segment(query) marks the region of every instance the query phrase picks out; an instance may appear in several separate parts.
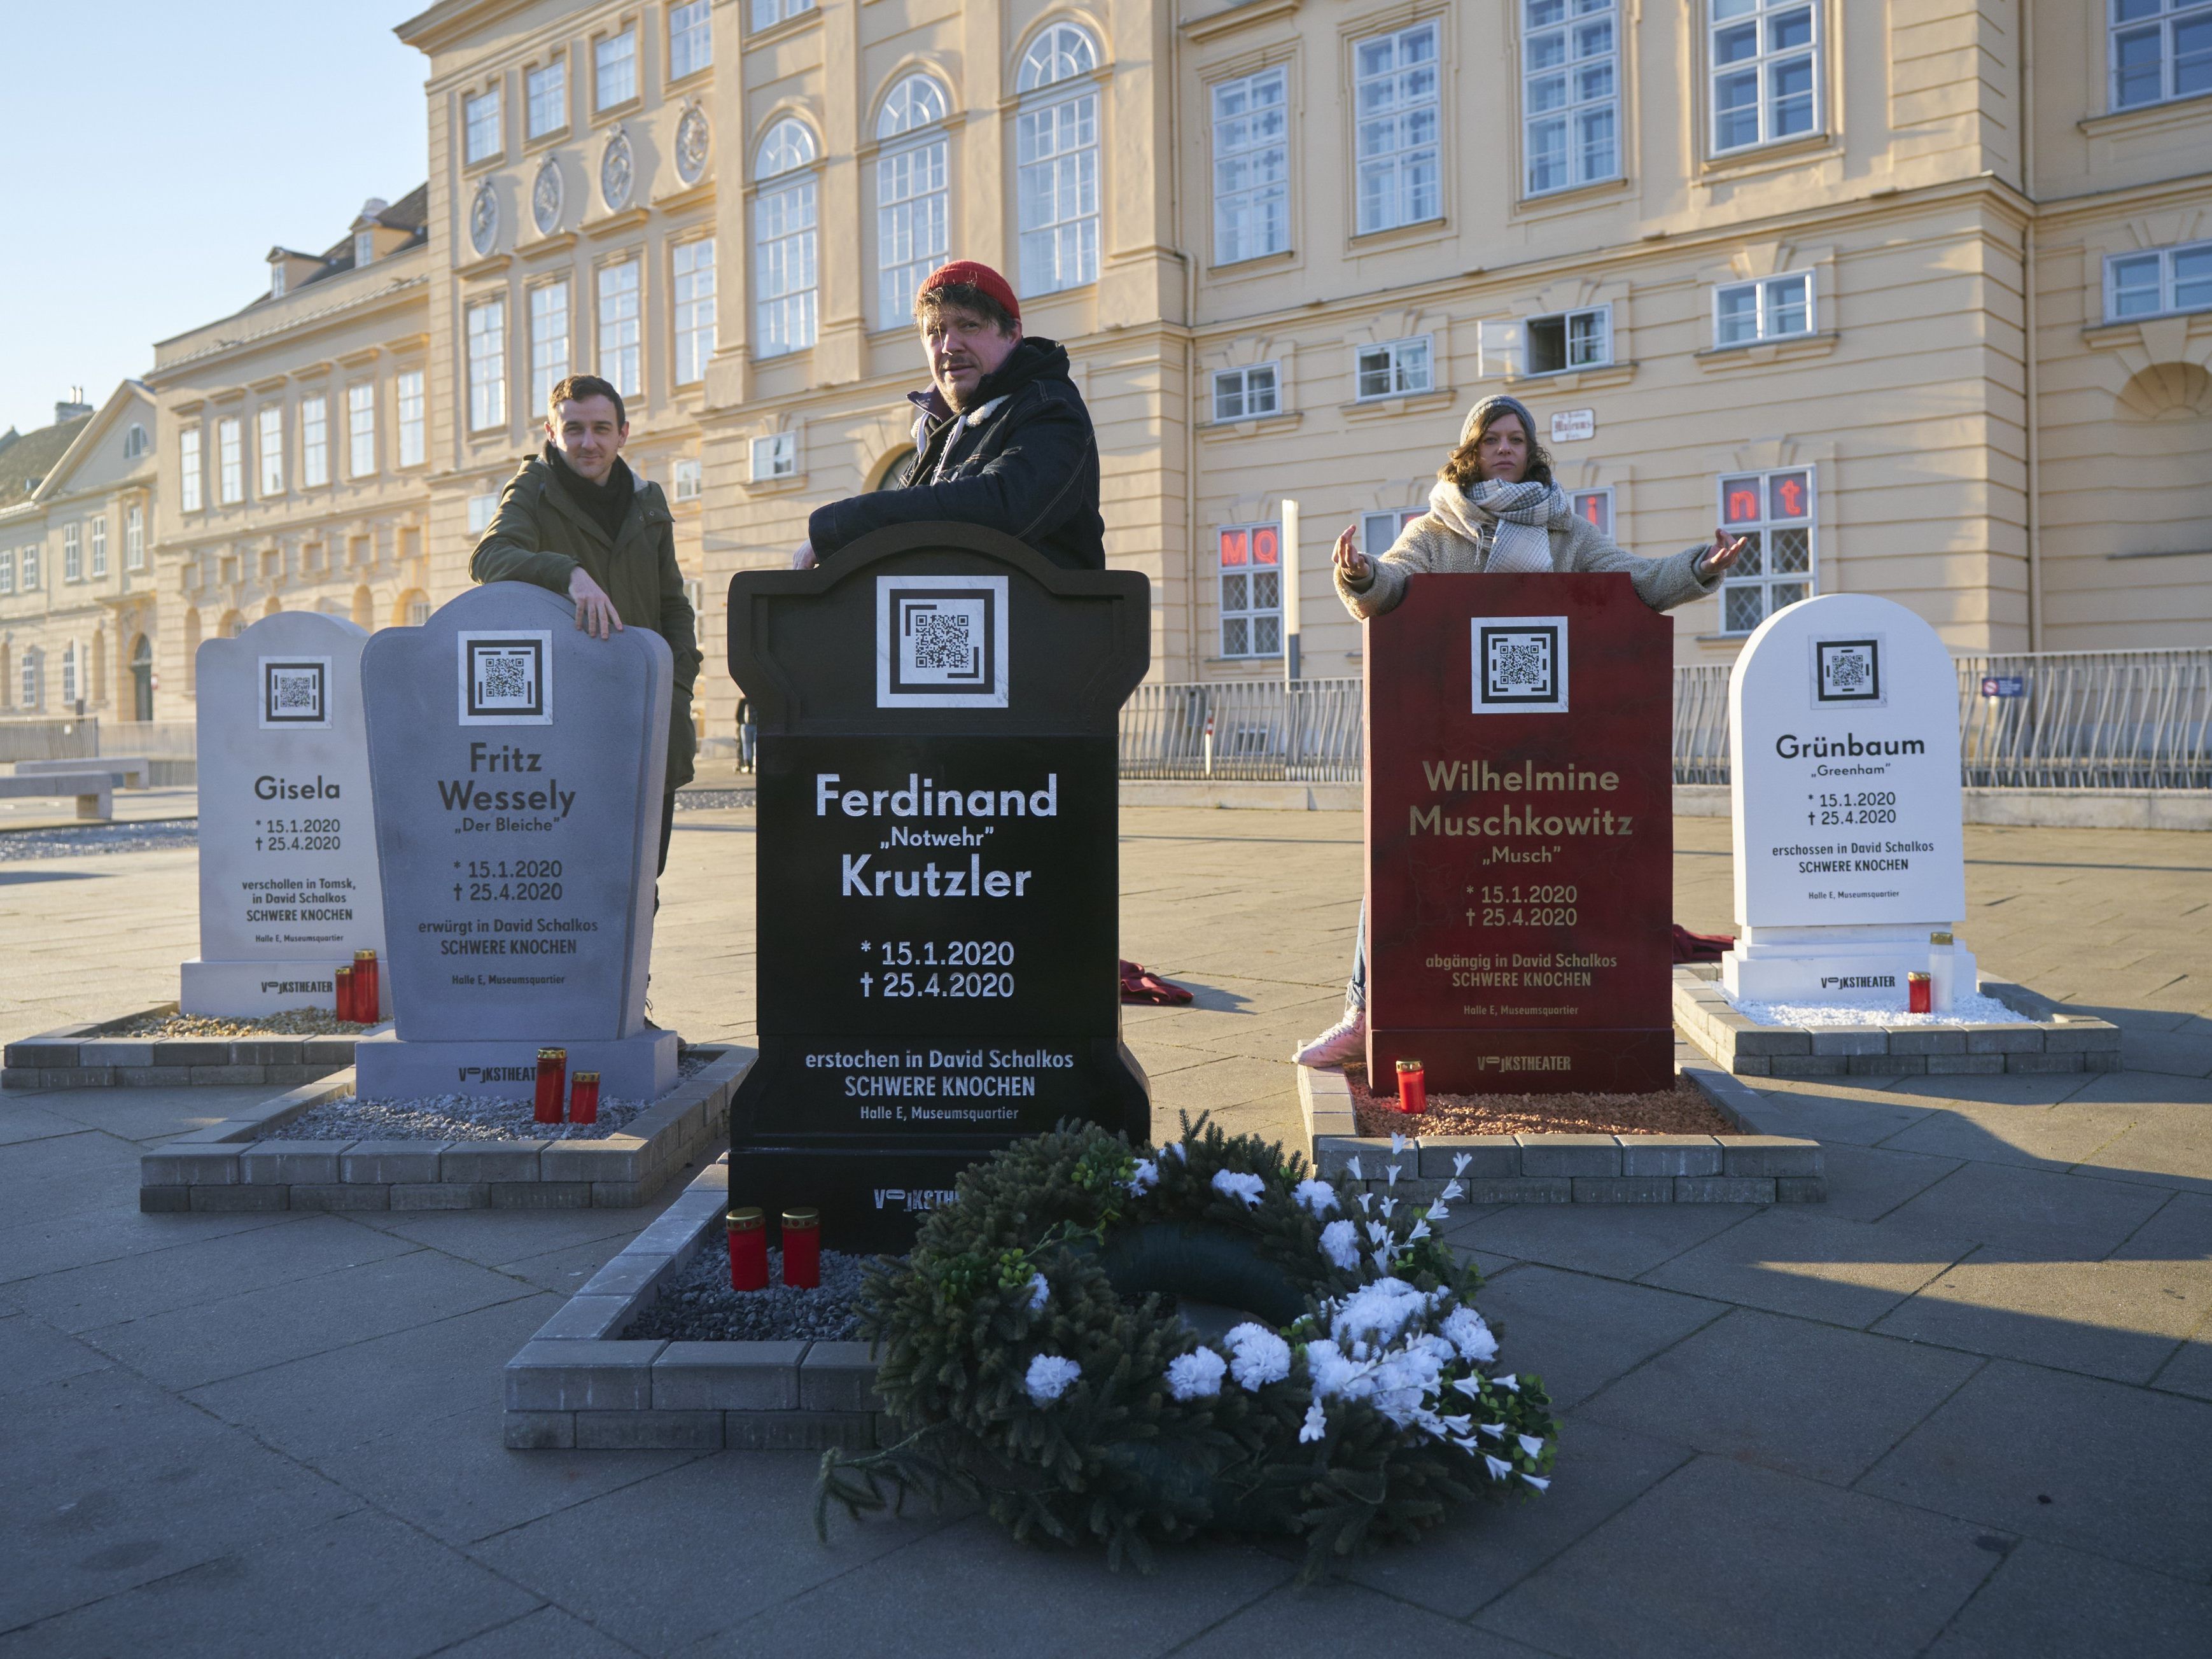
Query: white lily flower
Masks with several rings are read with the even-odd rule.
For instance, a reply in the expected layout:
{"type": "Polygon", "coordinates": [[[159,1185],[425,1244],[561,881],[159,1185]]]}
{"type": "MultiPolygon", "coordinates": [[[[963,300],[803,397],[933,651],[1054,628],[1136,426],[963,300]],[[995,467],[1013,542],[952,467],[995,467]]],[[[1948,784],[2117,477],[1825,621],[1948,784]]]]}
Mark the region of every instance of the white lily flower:
{"type": "Polygon", "coordinates": [[[1326,1418],[1321,1401],[1316,1399],[1311,1404],[1301,1426],[1299,1439],[1301,1443],[1308,1443],[1324,1438],[1327,1431],[1326,1418]]]}
{"type": "Polygon", "coordinates": [[[1463,1153],[1454,1154],[1454,1176],[1463,1175],[1471,1161],[1471,1155],[1463,1153]]]}
{"type": "Polygon", "coordinates": [[[1457,1378],[1449,1386],[1471,1399],[1479,1400],[1481,1396],[1480,1378],[1474,1376],[1457,1378]]]}
{"type": "Polygon", "coordinates": [[[1465,1190],[1458,1180],[1455,1179],[1447,1182],[1437,1197],[1439,1203],[1455,1201],[1465,1196],[1465,1190]]]}
{"type": "Polygon", "coordinates": [[[1540,1437],[1525,1435],[1517,1436],[1518,1443],[1524,1452],[1533,1458],[1540,1456],[1546,1443],[1540,1437]]]}
{"type": "Polygon", "coordinates": [[[1043,1308],[1049,1298],[1049,1286],[1044,1276],[1040,1273],[1033,1274],[1030,1282],[1030,1294],[1029,1307],[1032,1312],[1043,1308]]]}
{"type": "Polygon", "coordinates": [[[1440,1201],[1432,1204],[1425,1213],[1425,1218],[1440,1222],[1448,1218],[1450,1212],[1440,1201]]]}
{"type": "Polygon", "coordinates": [[[1389,1237],[1389,1229],[1383,1222],[1371,1221],[1367,1224],[1367,1233],[1370,1242],[1379,1243],[1389,1237]]]}
{"type": "Polygon", "coordinates": [[[1425,1220],[1417,1219],[1413,1227],[1409,1231],[1405,1241],[1408,1245],[1431,1237],[1431,1231],[1425,1220]]]}
{"type": "Polygon", "coordinates": [[[1386,1171],[1386,1185],[1394,1187],[1401,1171],[1401,1166],[1395,1164],[1388,1166],[1386,1171]]]}
{"type": "Polygon", "coordinates": [[[1508,1434],[1507,1425],[1503,1423],[1497,1424],[1486,1424],[1479,1425],[1480,1432],[1501,1440],[1508,1434]]]}
{"type": "Polygon", "coordinates": [[[1386,1218],[1392,1216],[1399,1202],[1394,1198],[1386,1197],[1381,1200],[1382,1212],[1386,1218]]]}
{"type": "Polygon", "coordinates": [[[1521,1477],[1523,1480],[1540,1492],[1547,1490],[1551,1483],[1550,1478],[1540,1477],[1524,1472],[1521,1477]]]}
{"type": "Polygon", "coordinates": [[[1362,1170],[1359,1158],[1355,1156],[1347,1159],[1346,1167],[1347,1174],[1356,1181],[1364,1179],[1362,1170]]]}
{"type": "Polygon", "coordinates": [[[1510,1463],[1486,1453],[1484,1461],[1492,1479],[1501,1480],[1508,1480],[1514,1472],[1510,1463]]]}
{"type": "Polygon", "coordinates": [[[1394,1132],[1390,1137],[1391,1152],[1394,1156],[1402,1155],[1408,1143],[1405,1136],[1401,1133],[1394,1132]]]}
{"type": "Polygon", "coordinates": [[[1363,1192],[1358,1194],[1358,1200],[1364,1212],[1371,1213],[1374,1197],[1371,1193],[1363,1192]]]}
{"type": "Polygon", "coordinates": [[[1495,1386],[1514,1392],[1518,1393],[1517,1374],[1509,1374],[1504,1376],[1495,1377],[1492,1379],[1495,1386]]]}

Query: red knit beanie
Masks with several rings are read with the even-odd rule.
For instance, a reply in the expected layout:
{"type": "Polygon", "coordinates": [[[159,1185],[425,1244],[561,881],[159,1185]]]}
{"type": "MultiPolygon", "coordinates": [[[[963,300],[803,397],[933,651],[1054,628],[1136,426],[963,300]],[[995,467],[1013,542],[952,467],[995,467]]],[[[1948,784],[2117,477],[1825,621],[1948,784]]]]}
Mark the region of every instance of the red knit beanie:
{"type": "Polygon", "coordinates": [[[947,263],[932,272],[922,283],[918,295],[925,295],[946,285],[959,284],[973,287],[996,302],[1012,319],[1018,321],[1020,315],[1018,302],[1010,284],[996,270],[977,261],[958,260],[947,263]]]}

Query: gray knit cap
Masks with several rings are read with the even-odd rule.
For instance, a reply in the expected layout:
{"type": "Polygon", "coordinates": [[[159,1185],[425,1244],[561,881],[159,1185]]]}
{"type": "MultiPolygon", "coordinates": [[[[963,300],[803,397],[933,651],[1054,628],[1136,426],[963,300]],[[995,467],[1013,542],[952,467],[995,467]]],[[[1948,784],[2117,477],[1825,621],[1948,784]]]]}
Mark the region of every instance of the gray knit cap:
{"type": "Polygon", "coordinates": [[[1474,405],[1464,421],[1458,441],[1462,446],[1471,440],[1480,428],[1485,419],[1495,412],[1510,412],[1517,416],[1532,446],[1537,441],[1537,428],[1532,413],[1518,398],[1500,392],[1484,398],[1474,405]]]}

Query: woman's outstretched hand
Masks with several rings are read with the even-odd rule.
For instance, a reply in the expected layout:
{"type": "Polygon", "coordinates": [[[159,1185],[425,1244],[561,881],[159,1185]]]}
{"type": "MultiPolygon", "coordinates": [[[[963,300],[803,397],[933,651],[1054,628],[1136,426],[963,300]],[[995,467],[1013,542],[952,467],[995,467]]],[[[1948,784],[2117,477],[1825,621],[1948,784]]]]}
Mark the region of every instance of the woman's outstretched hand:
{"type": "Polygon", "coordinates": [[[1698,562],[1698,569],[1702,579],[1709,580],[1730,567],[1748,545],[1746,538],[1740,537],[1730,539],[1723,530],[1717,527],[1712,544],[1703,552],[1698,562]]]}
{"type": "Polygon", "coordinates": [[[1350,585],[1363,586],[1372,574],[1370,562],[1358,548],[1358,529],[1356,525],[1347,526],[1338,538],[1334,550],[1333,561],[1335,572],[1350,585]]]}

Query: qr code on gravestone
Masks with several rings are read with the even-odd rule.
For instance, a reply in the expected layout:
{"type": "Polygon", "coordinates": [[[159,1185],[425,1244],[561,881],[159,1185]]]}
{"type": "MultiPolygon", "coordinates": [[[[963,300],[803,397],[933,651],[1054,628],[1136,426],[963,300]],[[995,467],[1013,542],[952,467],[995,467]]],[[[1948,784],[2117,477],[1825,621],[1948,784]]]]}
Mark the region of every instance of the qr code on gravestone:
{"type": "Polygon", "coordinates": [[[1474,618],[1474,712],[1561,712],[1567,707],[1566,623],[1565,618],[1474,618]]]}
{"type": "Polygon", "coordinates": [[[264,729],[282,726],[326,726],[329,723],[325,702],[330,664],[325,659],[260,659],[262,690],[259,723],[264,729]]]}
{"type": "Polygon", "coordinates": [[[896,603],[899,625],[898,679],[902,685],[975,686],[983,683],[986,641],[994,596],[981,593],[974,595],[901,596],[896,603]]]}
{"type": "Polygon", "coordinates": [[[550,723],[550,634],[532,633],[503,635],[465,634],[460,636],[462,684],[461,720],[464,724],[550,723]]]}
{"type": "Polygon", "coordinates": [[[878,708],[1007,707],[1008,593],[1006,577],[886,575],[877,578],[878,708]]]}
{"type": "Polygon", "coordinates": [[[1881,683],[1879,641],[1872,639],[1818,641],[1814,643],[1816,696],[1821,702],[1880,702],[1884,700],[1881,683]]]}
{"type": "Polygon", "coordinates": [[[913,656],[916,669],[970,672],[977,653],[971,637],[972,617],[964,613],[917,611],[908,616],[915,636],[913,656]]]}
{"type": "Polygon", "coordinates": [[[1549,684],[1549,640],[1525,636],[1495,638],[1491,642],[1490,684],[1494,695],[1509,695],[1540,692],[1549,684]]]}

